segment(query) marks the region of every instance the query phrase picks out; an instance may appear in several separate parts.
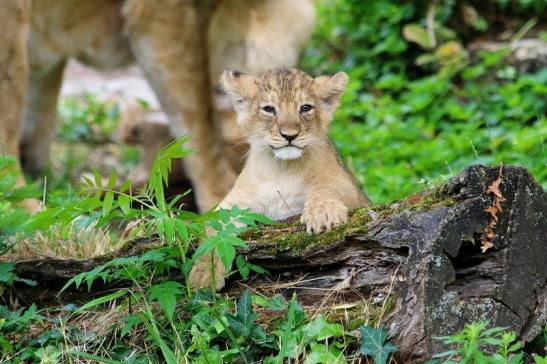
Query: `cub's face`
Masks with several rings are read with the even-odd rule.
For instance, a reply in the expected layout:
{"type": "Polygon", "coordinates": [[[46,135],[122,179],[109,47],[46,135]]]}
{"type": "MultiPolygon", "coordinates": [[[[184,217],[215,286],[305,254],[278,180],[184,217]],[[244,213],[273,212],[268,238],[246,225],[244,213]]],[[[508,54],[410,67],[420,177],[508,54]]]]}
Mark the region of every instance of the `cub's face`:
{"type": "Polygon", "coordinates": [[[306,150],[323,147],[328,144],[328,128],[348,80],[347,75],[341,72],[331,76],[321,76],[314,79],[303,72],[295,69],[274,69],[257,77],[226,70],[223,75],[221,82],[231,98],[238,116],[238,122],[245,130],[247,139],[252,148],[258,148],[270,151],[277,159],[286,160],[291,160],[300,158],[306,150]]]}

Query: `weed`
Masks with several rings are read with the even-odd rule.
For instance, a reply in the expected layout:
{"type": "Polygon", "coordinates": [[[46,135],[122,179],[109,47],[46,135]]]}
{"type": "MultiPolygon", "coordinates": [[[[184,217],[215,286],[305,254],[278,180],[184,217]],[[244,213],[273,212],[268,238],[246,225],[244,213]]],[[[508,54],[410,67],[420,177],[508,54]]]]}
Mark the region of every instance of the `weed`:
{"type": "MultiPolygon", "coordinates": [[[[462,331],[454,335],[436,338],[445,344],[455,349],[435,355],[433,360],[429,361],[428,364],[441,363],[463,363],[486,364],[520,364],[524,363],[524,358],[523,345],[517,340],[516,333],[509,331],[505,328],[496,327],[488,329],[485,321],[466,325],[462,331]]],[[[534,359],[536,364],[544,363],[547,357],[540,357],[534,353],[534,359]]]]}

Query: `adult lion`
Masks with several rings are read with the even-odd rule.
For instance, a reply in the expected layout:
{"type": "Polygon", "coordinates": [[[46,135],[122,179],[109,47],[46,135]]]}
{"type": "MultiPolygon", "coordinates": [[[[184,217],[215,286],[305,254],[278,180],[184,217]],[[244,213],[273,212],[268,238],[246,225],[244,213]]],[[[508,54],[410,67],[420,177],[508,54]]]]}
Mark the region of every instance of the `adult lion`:
{"type": "Polygon", "coordinates": [[[23,168],[29,174],[38,175],[48,162],[50,145],[55,133],[56,107],[64,67],[69,57],[99,68],[113,68],[123,66],[134,60],[139,64],[169,118],[171,133],[175,138],[187,133],[192,136],[190,147],[196,151],[184,160],[186,172],[193,183],[198,205],[201,210],[206,210],[218,203],[234,183],[241,154],[231,152],[228,142],[238,140],[238,132],[231,120],[233,115],[225,96],[215,91],[215,84],[224,68],[229,67],[252,73],[260,73],[273,67],[289,67],[295,65],[301,50],[313,29],[315,13],[313,0],[98,0],[91,1],[70,0],[1,0],[0,5],[0,21],[4,28],[0,34],[0,148],[2,152],[20,157],[23,168]]]}

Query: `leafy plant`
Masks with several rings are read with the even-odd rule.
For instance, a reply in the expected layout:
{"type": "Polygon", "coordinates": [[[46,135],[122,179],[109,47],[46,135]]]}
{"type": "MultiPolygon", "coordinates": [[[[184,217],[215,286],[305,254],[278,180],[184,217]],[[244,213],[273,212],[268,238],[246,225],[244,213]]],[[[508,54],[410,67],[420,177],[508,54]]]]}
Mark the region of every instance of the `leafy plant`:
{"type": "Polygon", "coordinates": [[[15,157],[0,155],[0,191],[0,255],[6,253],[11,245],[8,239],[21,231],[23,225],[30,215],[18,204],[27,198],[34,198],[38,196],[35,186],[31,185],[20,187],[16,187],[17,182],[19,175],[16,168],[17,162],[15,157]]]}
{"type": "Polygon", "coordinates": [[[374,202],[381,203],[399,199],[421,188],[421,183],[445,179],[470,164],[514,164],[526,166],[540,183],[547,187],[547,174],[545,154],[546,116],[547,70],[540,70],[535,74],[520,74],[506,62],[507,52],[479,52],[472,63],[468,64],[464,49],[456,50],[450,42],[465,44],[460,35],[448,26],[455,13],[456,2],[437,2],[434,30],[439,44],[432,48],[429,38],[420,42],[433,52],[452,54],[450,48],[462,55],[463,59],[440,72],[440,62],[434,67],[416,66],[416,62],[424,51],[414,42],[426,36],[427,6],[421,6],[417,3],[400,3],[389,0],[374,0],[363,6],[361,1],[332,0],[321,3],[317,30],[302,62],[302,67],[313,74],[328,73],[344,70],[349,74],[350,81],[331,129],[331,135],[341,155],[374,202]],[[413,26],[420,34],[410,42],[404,38],[404,27],[413,26]],[[445,43],[447,52],[440,50],[445,43]]]}
{"type": "Polygon", "coordinates": [[[397,352],[398,349],[392,344],[387,341],[387,332],[383,327],[375,328],[368,326],[362,326],[360,330],[362,338],[361,343],[360,352],[365,355],[372,357],[375,364],[383,364],[387,363],[390,354],[397,352]]]}
{"type": "Polygon", "coordinates": [[[100,100],[98,96],[89,93],[85,93],[82,97],[71,96],[63,98],[58,107],[60,119],[59,136],[62,141],[67,142],[79,142],[84,141],[96,143],[104,142],[110,140],[110,137],[117,126],[119,115],[119,108],[116,102],[100,100]]]}
{"type": "MultiPolygon", "coordinates": [[[[125,286],[85,303],[40,311],[35,307],[0,307],[0,360],[12,363],[89,361],[109,363],[208,363],[259,362],[344,363],[364,359],[377,364],[386,363],[397,349],[388,341],[386,329],[362,325],[360,343],[342,324],[319,312],[307,313],[294,296],[288,301],[280,294],[270,298],[244,290],[239,297],[229,297],[204,290],[193,292],[179,278],[187,275],[194,260],[213,251],[229,269],[234,264],[244,279],[253,271],[265,273],[235,253],[246,246],[239,234],[269,220],[238,207],[199,215],[186,211],[179,197],[168,200],[164,191],[172,159],[188,155],[182,139],[171,144],[158,155],[151,172],[150,183],[141,191],[131,191],[127,182],[117,188],[119,176],[114,171],[105,182],[99,172],[85,179],[83,187],[77,189],[50,179],[43,195],[35,187],[15,188],[17,176],[14,157],[0,157],[0,255],[11,252],[23,238],[31,245],[40,233],[43,239],[57,245],[74,238],[75,231],[102,231],[118,243],[140,236],[158,240],[156,248],[128,257],[114,259],[74,278],[64,287],[90,288],[98,282],[125,286]],[[19,205],[24,197],[42,197],[48,209],[31,217],[19,205]],[[84,322],[105,322],[104,327],[79,329],[84,322]],[[130,233],[121,239],[121,230],[130,233]]],[[[527,16],[545,8],[544,0],[500,0],[470,5],[454,1],[437,2],[432,12],[430,2],[400,2],[392,0],[372,0],[365,5],[359,0],[325,0],[318,5],[318,28],[303,58],[302,67],[314,74],[347,71],[351,80],[331,132],[340,153],[376,203],[400,198],[438,179],[445,179],[470,163],[526,165],[546,188],[547,178],[545,154],[547,73],[544,69],[532,75],[521,74],[506,61],[508,51],[469,53],[463,48],[477,33],[486,38],[494,12],[484,12],[482,6],[527,16]],[[463,10],[472,22],[454,24],[463,10]]],[[[441,339],[454,349],[438,355],[434,362],[491,363],[522,363],[523,349],[514,334],[501,329],[489,330],[480,322],[451,337],[441,339]]],[[[89,94],[81,98],[65,98],[59,106],[62,122],[59,133],[62,142],[104,143],[117,124],[117,105],[89,94]]],[[[0,286],[17,282],[13,263],[0,262],[0,286]]],[[[538,364],[545,363],[543,339],[539,339],[532,358],[538,364]]],[[[80,158],[69,152],[73,165],[80,165],[80,158]]],[[[80,243],[90,244],[84,236],[80,243]]],[[[530,21],[524,30],[534,26],[530,21]]]]}
{"type": "Polygon", "coordinates": [[[31,346],[27,346],[22,342],[18,340],[14,340],[11,338],[21,336],[33,325],[42,323],[44,317],[38,313],[37,307],[33,304],[26,310],[22,308],[16,311],[10,311],[6,306],[0,306],[0,361],[15,359],[14,362],[18,363],[33,356],[37,348],[31,346]]]}
{"type": "MultiPolygon", "coordinates": [[[[466,325],[462,331],[454,335],[436,338],[446,344],[454,347],[454,349],[433,356],[440,360],[428,362],[431,363],[439,362],[446,363],[465,363],[488,364],[517,364],[524,363],[524,358],[523,345],[518,341],[515,333],[499,327],[487,329],[487,324],[485,321],[466,325]]],[[[536,355],[533,360],[540,363],[545,359],[536,355]]]]}

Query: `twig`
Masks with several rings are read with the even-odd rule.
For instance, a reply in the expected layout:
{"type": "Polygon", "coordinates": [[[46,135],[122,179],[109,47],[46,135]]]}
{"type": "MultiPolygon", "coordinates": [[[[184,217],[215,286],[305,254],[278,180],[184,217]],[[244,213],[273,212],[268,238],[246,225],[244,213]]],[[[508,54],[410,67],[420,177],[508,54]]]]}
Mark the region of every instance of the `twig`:
{"type": "Polygon", "coordinates": [[[430,48],[435,48],[437,44],[437,41],[435,36],[434,27],[435,18],[436,6],[436,0],[432,0],[429,5],[428,8],[426,19],[426,24],[427,32],[430,44],[430,48]]]}

